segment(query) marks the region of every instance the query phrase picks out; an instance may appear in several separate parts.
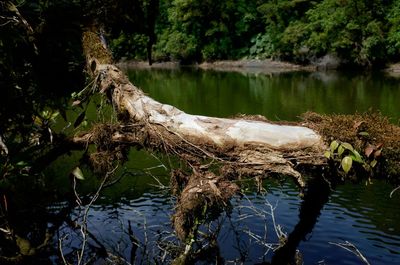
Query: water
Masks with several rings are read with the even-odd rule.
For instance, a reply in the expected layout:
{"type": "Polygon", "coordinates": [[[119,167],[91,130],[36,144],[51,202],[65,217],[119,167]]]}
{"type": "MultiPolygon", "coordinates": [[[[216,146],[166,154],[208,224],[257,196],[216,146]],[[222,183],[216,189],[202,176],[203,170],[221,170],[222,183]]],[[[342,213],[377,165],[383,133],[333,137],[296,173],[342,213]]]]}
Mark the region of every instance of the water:
{"type": "MultiPolygon", "coordinates": [[[[246,191],[242,197],[236,196],[231,200],[232,210],[223,214],[208,227],[202,227],[202,231],[218,231],[216,243],[206,254],[198,263],[203,264],[215,263],[215,256],[220,256],[225,264],[253,264],[282,259],[290,253],[300,252],[305,264],[362,264],[361,260],[354,254],[334,244],[349,242],[355,245],[371,264],[400,264],[400,190],[389,199],[390,192],[394,187],[382,181],[376,181],[370,185],[347,183],[338,185],[330,191],[328,184],[320,178],[310,178],[310,190],[302,200],[293,181],[289,178],[284,181],[264,181],[265,194],[257,194],[252,183],[243,183],[246,191]],[[288,247],[275,254],[271,249],[279,241],[276,230],[280,228],[288,237],[288,247]]],[[[333,73],[289,73],[268,75],[218,72],[185,69],[181,70],[128,70],[131,81],[157,100],[177,107],[189,113],[222,117],[229,117],[239,113],[263,115],[272,120],[297,120],[300,114],[309,110],[321,113],[342,113],[346,114],[373,109],[380,111],[396,124],[400,118],[400,81],[380,74],[364,75],[348,75],[333,73]]],[[[175,199],[167,188],[169,179],[168,160],[165,156],[160,160],[153,154],[142,151],[131,150],[128,162],[118,169],[116,177],[121,177],[115,185],[104,190],[89,212],[88,219],[89,238],[85,258],[96,257],[94,264],[105,264],[103,249],[114,255],[109,257],[115,264],[117,259],[123,264],[169,263],[171,258],[167,253],[183,250],[174,236],[170,218],[174,211],[175,199]]],[[[47,190],[39,197],[31,187],[20,187],[21,200],[11,207],[22,209],[13,220],[21,226],[20,231],[40,243],[46,230],[54,230],[53,245],[40,259],[31,261],[31,264],[62,264],[58,250],[61,245],[65,258],[73,259],[82,242],[80,229],[75,227],[75,222],[79,222],[83,208],[73,207],[65,202],[71,195],[71,184],[68,178],[69,173],[80,161],[82,151],[74,151],[57,159],[44,172],[44,184],[39,188],[47,190]],[[46,194],[56,190],[57,196],[46,194]]],[[[78,193],[85,194],[100,183],[85,166],[81,166],[87,179],[78,185],[78,193]]],[[[89,116],[94,118],[96,114],[93,107],[89,116]]]]}
{"type": "Polygon", "coordinates": [[[136,71],[132,70],[128,72],[130,79],[139,87],[160,102],[171,104],[189,113],[221,117],[233,116],[239,113],[250,114],[261,114],[272,120],[296,120],[299,115],[307,111],[330,114],[349,114],[367,111],[371,109],[380,111],[397,123],[400,118],[400,107],[398,103],[400,98],[399,80],[379,73],[364,75],[339,74],[335,72],[327,73],[317,72],[313,73],[297,72],[267,75],[263,74],[246,74],[185,69],[180,71],[168,70],[148,70],[136,71]]]}
{"type": "MultiPolygon", "coordinates": [[[[291,183],[279,184],[273,181],[267,181],[264,186],[268,193],[260,195],[252,191],[247,192],[244,197],[234,197],[231,202],[232,210],[228,215],[223,213],[221,217],[212,223],[212,231],[220,230],[218,236],[218,251],[226,264],[253,264],[268,261],[273,257],[273,252],[268,245],[274,247],[278,240],[272,218],[273,213],[276,224],[281,226],[283,232],[291,236],[302,256],[305,264],[362,264],[357,256],[331,243],[343,243],[348,241],[355,245],[371,264],[397,264],[400,260],[400,225],[398,221],[400,196],[389,199],[390,186],[380,181],[368,186],[351,184],[339,185],[330,196],[322,189],[321,194],[303,200],[299,198],[297,188],[291,183]]],[[[171,225],[170,216],[174,211],[174,199],[170,197],[168,192],[150,188],[149,192],[126,197],[110,202],[106,197],[93,207],[89,216],[89,229],[96,239],[100,239],[108,250],[117,255],[124,257],[133,264],[139,264],[151,257],[160,257],[164,254],[158,247],[164,243],[168,244],[177,243],[171,225]],[[133,256],[131,238],[127,232],[130,225],[136,239],[142,243],[133,256]]],[[[80,237],[79,231],[72,231],[69,225],[60,229],[62,234],[72,234],[71,239],[80,237]]],[[[74,242],[65,242],[66,249],[77,247],[82,243],[78,240],[74,242]]],[[[79,212],[75,210],[71,216],[75,216],[79,212]]],[[[321,188],[321,183],[317,183],[317,189],[321,188]]],[[[200,264],[210,264],[203,260],[200,264]]]]}

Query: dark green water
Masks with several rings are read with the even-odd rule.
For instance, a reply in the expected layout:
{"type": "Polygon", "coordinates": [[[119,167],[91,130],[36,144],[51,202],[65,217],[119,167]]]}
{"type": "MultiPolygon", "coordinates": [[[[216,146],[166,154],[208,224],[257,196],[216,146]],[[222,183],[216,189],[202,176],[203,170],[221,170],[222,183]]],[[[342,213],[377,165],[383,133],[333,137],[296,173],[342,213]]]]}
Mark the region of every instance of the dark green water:
{"type": "MultiPolygon", "coordinates": [[[[363,264],[357,256],[331,243],[341,243],[348,241],[355,245],[371,264],[400,264],[400,191],[389,197],[390,192],[394,187],[381,181],[375,181],[372,185],[344,183],[330,189],[322,178],[310,179],[310,188],[304,199],[299,197],[299,191],[289,178],[283,182],[269,181],[264,182],[265,194],[258,195],[250,182],[244,197],[233,197],[231,213],[223,213],[211,226],[212,231],[218,230],[216,245],[199,264],[215,264],[215,256],[220,256],[225,264],[254,264],[273,260],[299,249],[305,264],[363,264]],[[275,254],[271,249],[278,241],[273,223],[272,212],[276,222],[289,237],[288,248],[275,254]]],[[[269,119],[296,120],[301,113],[310,110],[322,113],[352,113],[371,109],[379,110],[397,123],[400,118],[400,81],[379,74],[371,75],[348,75],[333,73],[288,73],[276,75],[230,73],[185,69],[181,70],[128,70],[131,81],[157,100],[177,107],[189,113],[222,117],[232,116],[239,113],[264,115],[269,119]]],[[[116,176],[121,178],[115,185],[105,189],[90,211],[88,217],[88,228],[91,234],[88,241],[86,259],[92,256],[101,257],[102,245],[108,252],[125,259],[125,264],[169,264],[170,255],[164,257],[166,247],[173,251],[173,243],[177,243],[170,220],[176,202],[167,188],[159,185],[168,185],[170,168],[167,158],[158,159],[156,155],[141,151],[131,150],[128,162],[118,168],[116,176]],[[138,243],[133,243],[132,234],[138,243]]],[[[87,179],[79,184],[78,191],[82,194],[99,184],[88,168],[81,164],[82,151],[74,151],[57,159],[43,173],[44,183],[41,187],[21,187],[18,193],[21,198],[12,206],[20,209],[14,220],[21,226],[20,233],[39,242],[46,229],[54,229],[53,246],[39,261],[35,260],[31,264],[63,264],[58,251],[61,238],[63,252],[67,259],[73,259],[82,242],[80,230],[74,227],[73,222],[81,220],[82,208],[68,206],[65,198],[71,194],[71,183],[68,177],[74,167],[80,164],[87,179]],[[45,196],[56,191],[57,197],[45,196]],[[42,196],[38,196],[39,188],[42,196]]],[[[97,120],[98,114],[94,104],[89,108],[88,123],[97,120]]],[[[105,264],[103,258],[93,264],[105,264]]],[[[78,113],[68,113],[72,117],[76,117],[78,113]]],[[[106,114],[112,116],[112,109],[106,114]]]]}
{"type": "Polygon", "coordinates": [[[370,109],[379,110],[385,115],[392,118],[392,122],[398,122],[400,118],[400,89],[399,80],[378,73],[365,75],[356,75],[318,72],[314,73],[307,73],[297,72],[267,75],[263,74],[246,74],[185,69],[183,70],[148,70],[136,71],[132,70],[128,72],[130,79],[140,88],[159,101],[173,105],[189,113],[223,117],[235,115],[239,113],[250,114],[261,114],[272,120],[295,120],[301,114],[307,111],[314,111],[320,113],[351,114],[357,112],[364,112],[370,109]]]}

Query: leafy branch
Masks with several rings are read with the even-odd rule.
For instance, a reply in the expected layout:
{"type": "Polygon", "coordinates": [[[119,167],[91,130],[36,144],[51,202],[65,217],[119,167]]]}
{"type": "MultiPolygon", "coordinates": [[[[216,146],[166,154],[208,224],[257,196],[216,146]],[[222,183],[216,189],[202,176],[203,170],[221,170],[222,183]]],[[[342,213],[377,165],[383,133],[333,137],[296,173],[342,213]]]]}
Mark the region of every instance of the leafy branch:
{"type": "Polygon", "coordinates": [[[346,142],[341,142],[335,140],[331,142],[329,149],[325,151],[324,156],[334,162],[340,163],[340,167],[346,175],[349,174],[350,170],[354,167],[354,163],[358,163],[371,175],[378,162],[378,158],[382,155],[382,148],[383,144],[379,144],[376,146],[368,144],[364,151],[364,157],[350,144],[346,142]]]}

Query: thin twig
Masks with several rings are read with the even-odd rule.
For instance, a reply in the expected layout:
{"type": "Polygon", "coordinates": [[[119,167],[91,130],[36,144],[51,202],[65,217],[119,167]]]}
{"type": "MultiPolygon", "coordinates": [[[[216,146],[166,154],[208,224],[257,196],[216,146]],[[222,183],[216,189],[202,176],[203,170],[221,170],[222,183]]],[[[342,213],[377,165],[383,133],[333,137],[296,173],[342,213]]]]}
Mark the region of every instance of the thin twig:
{"type": "Polygon", "coordinates": [[[66,239],[67,235],[62,236],[64,237],[59,238],[58,243],[58,245],[61,257],[63,261],[64,265],[69,265],[69,262],[68,264],[64,256],[64,254],[62,248],[62,244],[65,239],[66,239]]]}
{"type": "MultiPolygon", "coordinates": [[[[86,247],[87,239],[87,229],[88,231],[87,224],[87,220],[90,209],[92,205],[97,199],[98,198],[103,187],[111,174],[113,174],[118,167],[117,165],[114,169],[106,173],[106,174],[96,192],[89,203],[86,207],[84,212],[83,217],[81,228],[80,230],[82,235],[82,239],[83,239],[81,248],[77,255],[78,259],[77,265],[79,265],[82,263],[84,252],[86,247]]],[[[75,180],[74,183],[74,191],[77,196],[77,194],[75,190],[75,180]]],[[[77,197],[77,202],[81,201],[79,197],[77,197]]]]}
{"type": "Polygon", "coordinates": [[[368,261],[358,249],[356,246],[348,241],[346,241],[343,243],[327,242],[330,244],[338,246],[354,254],[362,260],[365,264],[370,265],[370,264],[368,261]]]}
{"type": "Polygon", "coordinates": [[[390,194],[390,198],[392,198],[393,194],[398,190],[400,189],[400,186],[398,186],[398,187],[392,190],[390,194]]]}

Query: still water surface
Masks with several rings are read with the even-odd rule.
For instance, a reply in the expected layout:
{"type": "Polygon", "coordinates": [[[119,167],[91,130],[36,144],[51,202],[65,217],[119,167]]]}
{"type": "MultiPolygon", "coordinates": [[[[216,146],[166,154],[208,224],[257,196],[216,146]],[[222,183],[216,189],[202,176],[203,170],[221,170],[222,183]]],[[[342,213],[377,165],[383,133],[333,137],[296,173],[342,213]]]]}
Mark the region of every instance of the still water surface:
{"type": "MultiPolygon", "coordinates": [[[[273,252],[268,248],[279,241],[274,230],[278,224],[302,255],[305,264],[363,264],[358,257],[334,244],[348,241],[355,245],[371,264],[400,264],[400,191],[389,198],[390,191],[395,187],[380,181],[368,185],[348,183],[337,185],[330,193],[326,183],[318,179],[305,199],[299,198],[299,192],[289,178],[286,182],[269,181],[264,183],[265,194],[257,194],[251,184],[243,197],[232,198],[232,211],[228,214],[224,213],[212,226],[214,230],[221,227],[217,239],[217,251],[227,264],[253,264],[271,260],[273,252]]],[[[309,110],[321,113],[340,113],[347,114],[372,109],[380,111],[396,124],[400,118],[400,81],[380,74],[364,75],[349,75],[333,73],[291,73],[268,75],[219,72],[184,69],[180,70],[128,70],[131,81],[155,99],[175,106],[189,113],[225,117],[239,114],[261,114],[272,120],[296,120],[301,113],[309,110]]],[[[129,162],[120,171],[130,173],[115,185],[106,189],[89,213],[89,230],[105,247],[133,264],[162,257],[164,253],[162,248],[176,241],[171,224],[170,217],[174,210],[175,198],[152,177],[157,176],[163,185],[168,185],[169,171],[160,166],[160,162],[149,153],[131,150],[129,162]],[[136,252],[132,239],[132,234],[140,242],[136,252]]],[[[79,158],[79,152],[60,158],[46,171],[47,175],[65,178],[79,158]]],[[[65,224],[60,229],[60,234],[77,235],[64,239],[66,255],[80,244],[78,231],[65,224]]],[[[56,212],[63,208],[61,204],[54,206],[56,212]]],[[[80,213],[78,208],[73,210],[72,215],[80,213]]],[[[53,186],[60,186],[56,179],[53,186]]],[[[60,262],[55,256],[54,261],[60,262]]],[[[201,263],[208,264],[209,260],[201,263]]]]}
{"type": "Polygon", "coordinates": [[[159,101],[173,105],[189,113],[221,117],[233,116],[239,113],[250,114],[261,114],[272,120],[295,120],[301,114],[307,111],[313,111],[319,113],[351,114],[357,112],[362,112],[370,110],[379,110],[385,115],[391,118],[393,122],[398,122],[400,118],[400,88],[399,79],[387,77],[380,73],[362,75],[317,72],[313,73],[297,72],[267,75],[263,74],[250,74],[208,71],[186,69],[184,70],[156,70],[128,71],[130,79],[151,96],[159,101]]]}

